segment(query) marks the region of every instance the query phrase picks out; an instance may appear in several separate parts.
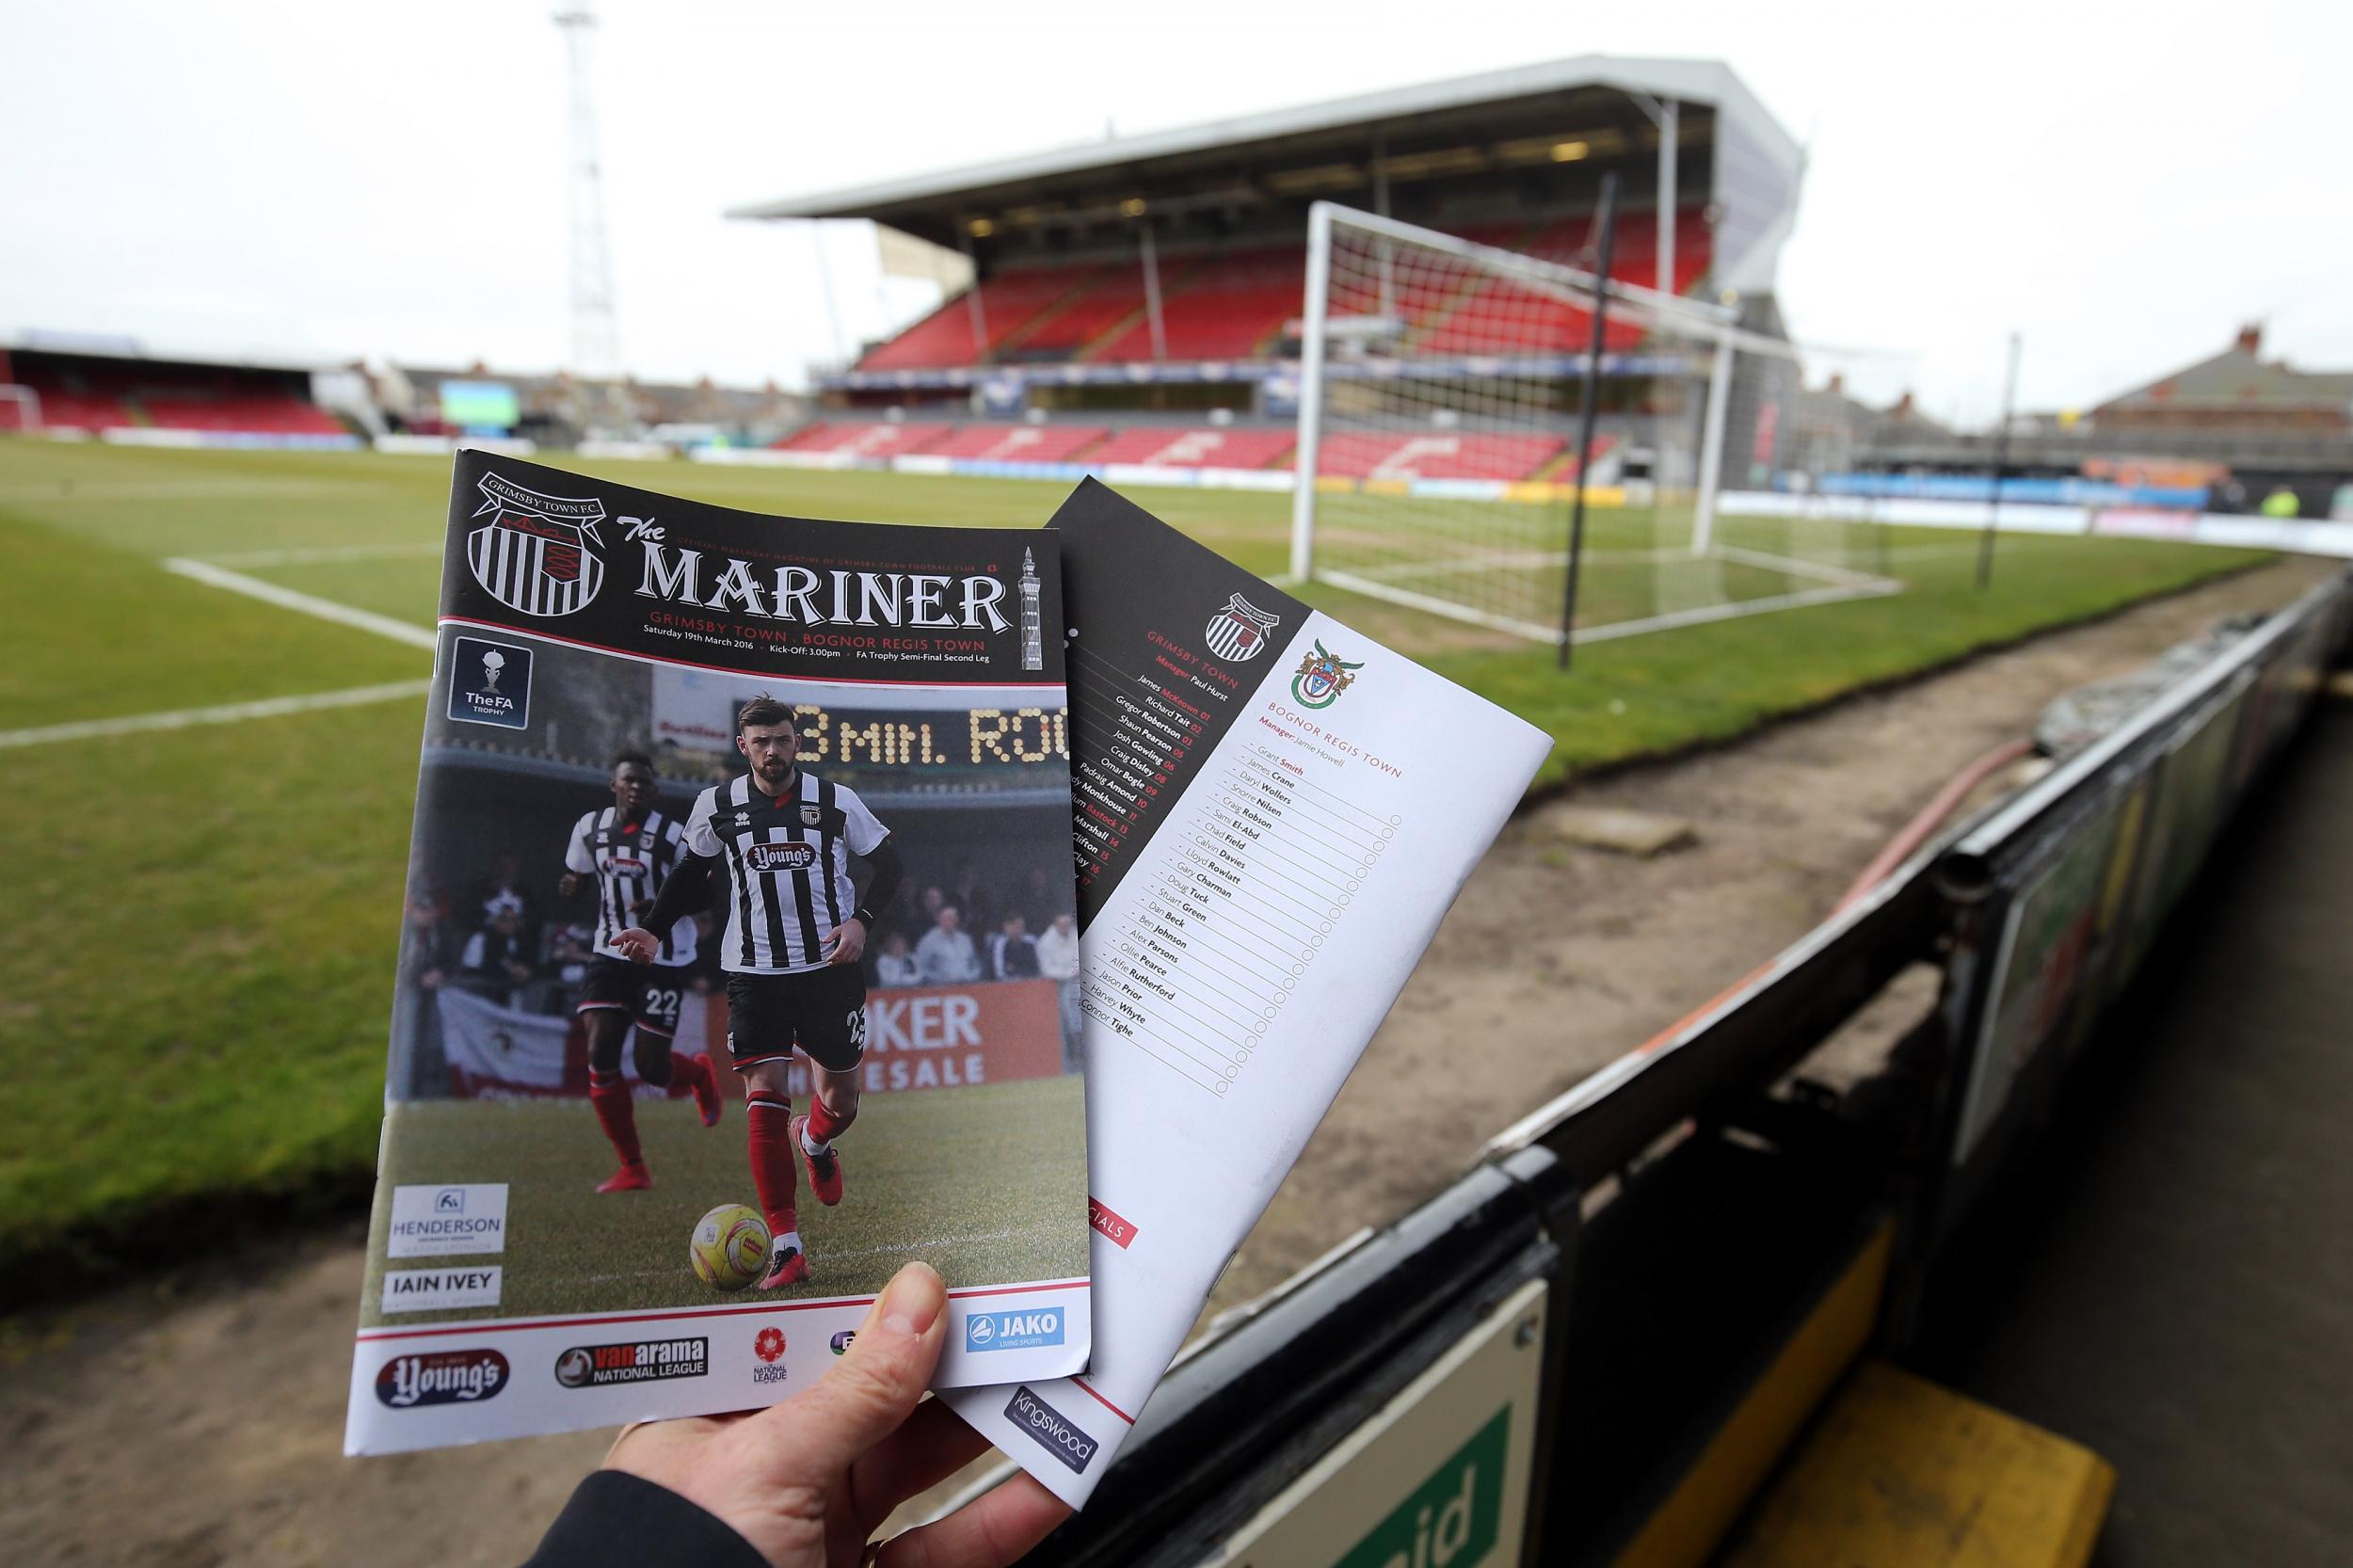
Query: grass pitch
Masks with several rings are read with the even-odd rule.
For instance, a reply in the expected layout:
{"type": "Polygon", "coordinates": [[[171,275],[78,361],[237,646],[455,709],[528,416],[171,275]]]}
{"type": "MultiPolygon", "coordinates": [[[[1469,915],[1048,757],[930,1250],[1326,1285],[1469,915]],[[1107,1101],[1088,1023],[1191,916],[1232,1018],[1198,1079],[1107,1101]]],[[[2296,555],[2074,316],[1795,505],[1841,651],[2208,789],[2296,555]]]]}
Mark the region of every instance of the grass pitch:
{"type": "MultiPolygon", "coordinates": [[[[11,794],[18,940],[0,946],[0,1100],[9,1111],[0,1152],[0,1304],[109,1273],[110,1258],[209,1245],[209,1216],[249,1202],[354,1189],[372,1168],[422,712],[405,700],[217,726],[0,749],[11,794]]],[[[198,557],[302,593],[430,628],[450,471],[446,458],[181,451],[0,440],[0,732],[422,679],[430,662],[421,649],[168,574],[165,559],[198,557]]],[[[2003,536],[1993,592],[1974,591],[1973,535],[1897,529],[1885,568],[1907,591],[1580,648],[1570,678],[1554,671],[1554,652],[1317,584],[1303,597],[1547,728],[1561,743],[1539,779],[1735,734],[1846,692],[2253,563],[2258,555],[2168,542],[2003,536]]],[[[883,520],[1036,526],[1067,492],[1061,484],[670,464],[573,464],[630,484],[757,510],[883,520]]],[[[1252,570],[1273,576],[1286,568],[1288,497],[1171,488],[1137,492],[1144,505],[1252,570]]],[[[1597,552],[1652,545],[1646,520],[1596,513],[1588,540],[1597,552]]],[[[1786,552],[1790,523],[1727,519],[1727,543],[1786,552]]],[[[726,1187],[741,1192],[741,1141],[722,1139],[726,1187]]]]}
{"type": "Polygon", "coordinates": [[[1083,1081],[1075,1077],[863,1096],[856,1127],[841,1139],[846,1192],[840,1207],[824,1208],[802,1187],[798,1216],[814,1276],[808,1284],[758,1297],[712,1290],[694,1274],[687,1249],[694,1222],[717,1203],[758,1205],[747,1164],[743,1102],[731,1100],[717,1128],[702,1128],[690,1100],[639,1100],[635,1113],[654,1189],[600,1195],[592,1188],[612,1172],[614,1158],[586,1102],[425,1102],[393,1107],[400,1143],[389,1146],[376,1205],[377,1236],[389,1215],[391,1185],[500,1181],[509,1184],[505,1253],[478,1260],[504,1266],[503,1299],[498,1307],[444,1313],[378,1314],[383,1258],[373,1245],[363,1302],[363,1327],[875,1293],[907,1259],[930,1261],[952,1288],[1083,1276],[1089,1271],[1085,1156],[1068,1131],[1078,1114],[1083,1081]]]}

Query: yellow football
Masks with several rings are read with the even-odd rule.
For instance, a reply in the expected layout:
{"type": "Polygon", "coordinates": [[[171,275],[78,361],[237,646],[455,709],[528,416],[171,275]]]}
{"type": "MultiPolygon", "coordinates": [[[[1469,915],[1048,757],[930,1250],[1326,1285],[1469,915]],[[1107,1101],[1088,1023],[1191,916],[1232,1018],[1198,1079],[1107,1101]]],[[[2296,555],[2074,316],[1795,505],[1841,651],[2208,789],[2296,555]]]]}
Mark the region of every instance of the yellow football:
{"type": "Polygon", "coordinates": [[[760,1212],[743,1204],[724,1204],[710,1210],[696,1223],[690,1244],[690,1258],[696,1273],[705,1283],[720,1290],[740,1290],[760,1278],[765,1269],[772,1236],[760,1212]]]}

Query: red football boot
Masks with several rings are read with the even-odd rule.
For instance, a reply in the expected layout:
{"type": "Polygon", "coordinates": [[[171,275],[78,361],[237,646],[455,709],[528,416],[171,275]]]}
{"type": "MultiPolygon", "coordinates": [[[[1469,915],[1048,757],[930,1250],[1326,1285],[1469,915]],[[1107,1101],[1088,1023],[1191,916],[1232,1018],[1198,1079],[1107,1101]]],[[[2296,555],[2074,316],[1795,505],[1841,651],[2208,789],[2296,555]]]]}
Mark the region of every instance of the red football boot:
{"type": "Polygon", "coordinates": [[[790,1134],[793,1147],[800,1155],[808,1169],[811,1190],[823,1205],[830,1207],[840,1204],[843,1193],[842,1164],[838,1147],[829,1146],[824,1154],[813,1156],[808,1154],[802,1141],[808,1116],[794,1116],[790,1123],[790,1134]]]}
{"type": "Polygon", "coordinates": [[[753,1288],[759,1290],[769,1290],[808,1281],[811,1276],[805,1255],[799,1248],[788,1245],[778,1249],[772,1258],[769,1271],[753,1288]]]}
{"type": "Polygon", "coordinates": [[[653,1185],[648,1170],[641,1163],[623,1163],[614,1175],[595,1189],[600,1193],[604,1193],[650,1189],[653,1185]]]}
{"type": "Polygon", "coordinates": [[[702,1123],[707,1128],[715,1127],[720,1119],[723,1102],[712,1061],[709,1053],[704,1051],[691,1058],[698,1072],[691,1086],[702,1123]]]}

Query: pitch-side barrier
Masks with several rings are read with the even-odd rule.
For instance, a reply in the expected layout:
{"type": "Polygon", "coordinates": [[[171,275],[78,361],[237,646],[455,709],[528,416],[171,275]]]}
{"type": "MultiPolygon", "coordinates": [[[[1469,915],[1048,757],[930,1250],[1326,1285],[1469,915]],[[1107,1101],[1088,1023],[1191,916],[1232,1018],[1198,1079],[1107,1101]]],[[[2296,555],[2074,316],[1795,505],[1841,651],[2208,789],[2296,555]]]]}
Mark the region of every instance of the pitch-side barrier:
{"type": "MultiPolygon", "coordinates": [[[[2353,558],[2353,523],[2200,513],[2138,504],[2004,501],[1992,519],[1996,532],[2147,538],[2353,558]]],[[[1091,476],[1122,488],[1151,487],[1291,493],[1296,476],[1286,471],[1004,461],[917,455],[875,458],[853,452],[801,453],[758,448],[693,449],[691,459],[713,464],[1075,482],[1091,476]]],[[[1719,500],[1720,516],[1819,519],[1852,523],[1981,530],[1990,519],[1986,501],[1928,496],[1894,497],[1771,491],[1727,491],[1719,500]]],[[[1319,488],[1376,490],[1406,496],[1545,504],[1564,504],[1572,498],[1573,484],[1483,479],[1352,478],[1327,476],[1318,479],[1319,488]]],[[[1589,504],[1624,505],[1629,497],[1622,487],[1591,486],[1585,491],[1589,504]]]]}
{"type": "Polygon", "coordinates": [[[1474,1564],[1696,1565],[1708,1560],[1798,1432],[1866,1346],[1900,1350],[1955,1227],[2051,1131],[2061,1087],[2236,811],[2307,714],[2353,620],[2353,571],[2271,616],[2037,783],[1947,834],[1724,996],[1495,1138],[1481,1163],[1399,1222],[1359,1238],[1217,1325],[1170,1373],[1089,1506],[1032,1555],[1032,1564],[1467,1568],[1474,1564]],[[1908,968],[1941,969],[1936,1003],[1867,1074],[1834,1088],[1809,1078],[1808,1058],[1908,968]]]}

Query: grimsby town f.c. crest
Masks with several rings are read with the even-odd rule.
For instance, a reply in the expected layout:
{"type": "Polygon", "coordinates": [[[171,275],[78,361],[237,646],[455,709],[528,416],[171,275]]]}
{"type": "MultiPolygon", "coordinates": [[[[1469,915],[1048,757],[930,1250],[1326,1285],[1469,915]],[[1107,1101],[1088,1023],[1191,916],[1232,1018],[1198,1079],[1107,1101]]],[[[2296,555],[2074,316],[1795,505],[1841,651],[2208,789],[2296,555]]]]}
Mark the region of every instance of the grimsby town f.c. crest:
{"type": "Polygon", "coordinates": [[[473,516],[492,519],[468,535],[467,554],[474,577],[484,589],[511,609],[536,616],[565,616],[585,607],[595,597],[603,581],[604,564],[588,547],[602,547],[595,526],[606,517],[601,500],[556,498],[532,491],[493,473],[477,482],[485,503],[473,516]]]}
{"type": "Polygon", "coordinates": [[[1279,623],[1279,616],[1255,608],[1238,593],[1209,620],[1205,634],[1209,650],[1220,658],[1236,663],[1247,662],[1259,655],[1267,645],[1268,635],[1279,623]]]}

